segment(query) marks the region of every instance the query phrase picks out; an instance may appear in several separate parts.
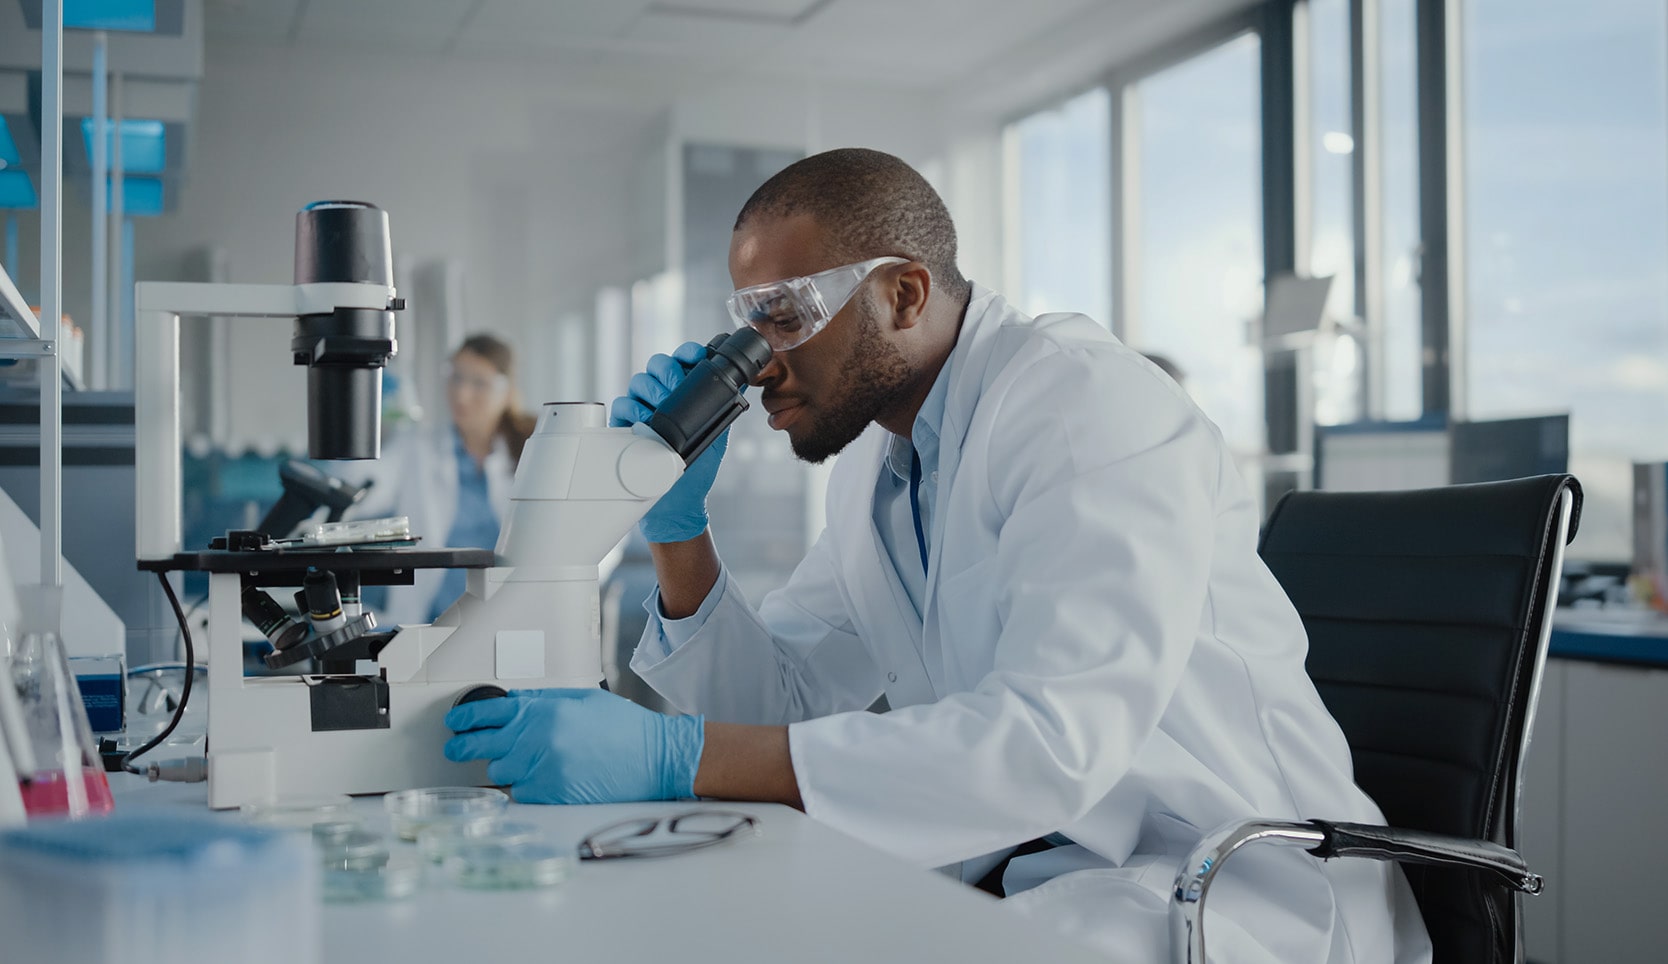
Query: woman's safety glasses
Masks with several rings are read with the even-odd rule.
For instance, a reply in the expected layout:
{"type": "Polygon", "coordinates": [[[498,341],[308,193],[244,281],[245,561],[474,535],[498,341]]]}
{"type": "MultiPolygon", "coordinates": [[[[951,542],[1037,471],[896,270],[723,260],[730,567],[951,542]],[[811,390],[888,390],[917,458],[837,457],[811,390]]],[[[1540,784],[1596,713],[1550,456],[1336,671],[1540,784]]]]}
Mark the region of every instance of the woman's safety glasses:
{"type": "Polygon", "coordinates": [[[756,832],[757,818],[740,812],[724,810],[696,810],[665,817],[633,819],[610,825],[590,834],[579,844],[579,856],[585,860],[666,856],[708,847],[737,836],[756,832]]]}
{"type": "Polygon", "coordinates": [[[496,399],[507,392],[509,387],[508,377],[501,373],[495,373],[489,376],[462,372],[449,364],[444,368],[448,389],[457,392],[470,392],[496,399]]]}
{"type": "Polygon", "coordinates": [[[796,348],[825,327],[848,302],[860,284],[876,269],[885,265],[907,263],[908,259],[897,257],[881,257],[839,267],[807,276],[793,278],[737,289],[727,300],[728,311],[738,326],[750,326],[765,338],[773,351],[784,351],[796,348]]]}

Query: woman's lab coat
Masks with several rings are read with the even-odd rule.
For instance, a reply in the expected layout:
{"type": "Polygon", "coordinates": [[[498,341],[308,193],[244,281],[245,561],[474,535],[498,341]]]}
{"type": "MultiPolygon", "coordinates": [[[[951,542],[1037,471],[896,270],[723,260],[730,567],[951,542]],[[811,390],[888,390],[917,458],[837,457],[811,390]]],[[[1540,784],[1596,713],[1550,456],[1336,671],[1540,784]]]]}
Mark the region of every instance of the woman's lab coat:
{"type": "MultiPolygon", "coordinates": [[[[456,517],[458,502],[458,474],[454,430],[449,422],[438,425],[408,426],[384,439],[381,459],[342,464],[341,475],[359,484],[373,480],[373,486],[349,517],[358,519],[408,515],[413,533],[421,536],[420,546],[444,547],[456,517]]],[[[412,587],[390,587],[387,605],[376,612],[380,626],[427,623],[434,597],[444,577],[444,569],[417,570],[412,587]]],[[[502,525],[508,511],[513,472],[508,447],[500,434],[483,465],[490,503],[502,525]]]]}
{"type": "MultiPolygon", "coordinates": [[[[1024,316],[994,293],[976,287],[950,365],[923,617],[918,617],[873,526],[873,499],[889,435],[875,425],[837,461],[829,487],[826,529],[785,586],[752,608],[732,579],[700,628],[672,652],[652,598],[650,621],[632,667],[677,707],[722,721],[789,725],[790,756],[809,816],[915,863],[977,880],[1017,843],[1059,831],[1071,844],[1011,862],[1005,902],[1135,963],[1167,959],[1166,904],[1179,860],[1206,830],[1248,816],[1382,822],[1380,811],[1352,782],[1349,748],[1304,672],[1307,638],[1296,612],[1257,555],[1258,512],[1217,428],[1155,367],[1083,315],[1024,316]],[[892,711],[862,712],[884,691],[892,711]]],[[[1211,896],[1212,961],[1280,963],[1428,961],[1429,945],[1400,870],[1374,861],[1317,861],[1298,850],[1249,848],[1225,867],[1211,896]]]]}

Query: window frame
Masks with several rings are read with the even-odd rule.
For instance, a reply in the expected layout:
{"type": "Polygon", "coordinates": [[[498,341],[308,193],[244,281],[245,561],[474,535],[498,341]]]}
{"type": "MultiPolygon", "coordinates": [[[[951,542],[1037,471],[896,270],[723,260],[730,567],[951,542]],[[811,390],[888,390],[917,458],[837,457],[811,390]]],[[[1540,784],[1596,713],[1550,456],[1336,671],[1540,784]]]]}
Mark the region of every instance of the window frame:
{"type": "MultiPolygon", "coordinates": [[[[1261,62],[1260,121],[1264,277],[1308,267],[1310,232],[1305,219],[1312,208],[1305,151],[1309,86],[1307,22],[1309,0],[1267,0],[1217,19],[1078,85],[1000,118],[999,131],[1099,86],[1109,91],[1110,129],[1111,331],[1126,342],[1140,339],[1138,309],[1142,283],[1131,242],[1139,233],[1139,108],[1137,86],[1142,80],[1249,33],[1259,37],[1261,62]]],[[[1463,70],[1463,0],[1414,0],[1420,253],[1421,418],[1462,418],[1465,411],[1465,356],[1463,70]]],[[[1353,164],[1354,308],[1359,324],[1364,418],[1381,419],[1386,407],[1385,314],[1380,97],[1379,0],[1349,0],[1351,133],[1355,143],[1353,164]]],[[[1300,419],[1297,443],[1287,452],[1264,452],[1268,470],[1285,474],[1300,489],[1313,485],[1312,419],[1300,419]]],[[[1285,390],[1303,412],[1306,386],[1289,384],[1298,368],[1280,353],[1264,353],[1265,380],[1287,379],[1285,390]]],[[[1004,265],[1011,267],[1018,260],[1009,247],[1016,208],[1009,182],[1013,173],[1004,137],[1004,265]]],[[[1272,423],[1291,414],[1272,410],[1273,391],[1265,391],[1265,417],[1272,423]]]]}

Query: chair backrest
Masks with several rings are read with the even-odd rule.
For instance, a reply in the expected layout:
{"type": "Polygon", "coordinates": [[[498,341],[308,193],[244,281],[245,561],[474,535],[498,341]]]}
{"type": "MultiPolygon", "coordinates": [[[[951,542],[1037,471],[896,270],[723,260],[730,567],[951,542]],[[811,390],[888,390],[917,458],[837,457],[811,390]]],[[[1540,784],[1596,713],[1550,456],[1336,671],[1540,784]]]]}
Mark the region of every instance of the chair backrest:
{"type": "MultiPolygon", "coordinates": [[[[1349,493],[1295,492],[1283,498],[1267,520],[1259,551],[1301,615],[1309,636],[1308,672],[1351,745],[1357,783],[1380,805],[1390,826],[1482,839],[1515,848],[1519,769],[1532,723],[1564,545],[1574,535],[1582,492],[1573,476],[1557,475],[1414,491],[1349,493]]],[[[1518,958],[1518,899],[1465,870],[1405,867],[1436,950],[1435,962],[1511,962],[1518,958]]]]}

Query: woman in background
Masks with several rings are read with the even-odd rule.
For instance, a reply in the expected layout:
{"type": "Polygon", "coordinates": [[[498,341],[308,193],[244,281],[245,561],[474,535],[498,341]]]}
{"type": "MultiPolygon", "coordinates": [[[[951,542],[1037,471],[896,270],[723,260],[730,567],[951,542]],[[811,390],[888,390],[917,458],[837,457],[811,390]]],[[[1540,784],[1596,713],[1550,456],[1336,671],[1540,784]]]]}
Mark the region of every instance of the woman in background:
{"type": "MultiPolygon", "coordinates": [[[[494,549],[508,504],[510,487],[521,452],[535,425],[535,417],[523,411],[514,380],[514,353],[507,343],[484,332],[465,339],[451,357],[445,373],[450,423],[415,427],[389,438],[381,459],[357,464],[357,482],[375,482],[353,515],[359,518],[407,515],[413,532],[429,547],[494,549]]],[[[367,589],[366,600],[384,626],[431,623],[465,592],[466,570],[417,570],[413,587],[392,587],[383,605],[367,589]]]]}

